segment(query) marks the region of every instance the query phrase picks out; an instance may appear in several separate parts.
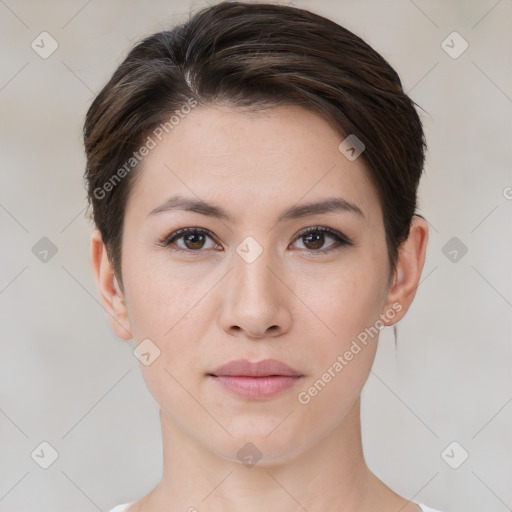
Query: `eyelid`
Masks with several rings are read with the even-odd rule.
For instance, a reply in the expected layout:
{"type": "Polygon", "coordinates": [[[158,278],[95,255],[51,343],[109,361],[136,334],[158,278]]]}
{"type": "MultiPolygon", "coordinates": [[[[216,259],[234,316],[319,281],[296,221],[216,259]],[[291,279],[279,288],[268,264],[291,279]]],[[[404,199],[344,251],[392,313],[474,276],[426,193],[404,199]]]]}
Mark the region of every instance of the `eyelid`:
{"type": "MultiPolygon", "coordinates": [[[[315,225],[303,229],[296,234],[294,241],[311,232],[316,233],[314,232],[324,233],[334,238],[339,239],[343,243],[347,245],[355,245],[347,236],[335,229],[325,226],[319,225],[315,225]]],[[[320,251],[313,251],[316,252],[322,252],[320,251]]]]}
{"type": "MultiPolygon", "coordinates": [[[[178,229],[165,236],[157,242],[157,246],[158,245],[166,247],[175,241],[187,235],[192,234],[202,234],[207,236],[211,238],[216,243],[218,243],[215,237],[212,232],[204,228],[196,227],[192,226],[178,229]]],[[[199,251],[194,251],[183,249],[179,247],[175,250],[180,250],[188,252],[201,252],[199,251]]]]}

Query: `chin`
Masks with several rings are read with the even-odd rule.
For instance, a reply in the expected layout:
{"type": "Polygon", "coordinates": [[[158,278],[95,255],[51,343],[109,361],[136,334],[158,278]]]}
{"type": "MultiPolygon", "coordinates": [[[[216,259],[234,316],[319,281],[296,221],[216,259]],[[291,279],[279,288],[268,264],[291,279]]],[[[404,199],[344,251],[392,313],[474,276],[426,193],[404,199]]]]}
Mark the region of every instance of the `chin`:
{"type": "Polygon", "coordinates": [[[218,456],[228,461],[239,463],[249,468],[254,466],[261,467],[269,467],[288,463],[299,456],[314,443],[310,435],[305,439],[291,435],[288,429],[282,432],[278,432],[280,426],[276,428],[276,422],[262,422],[258,427],[253,420],[252,424],[238,425],[238,432],[228,429],[234,437],[231,438],[221,433],[222,439],[207,437],[207,447],[218,456]]]}

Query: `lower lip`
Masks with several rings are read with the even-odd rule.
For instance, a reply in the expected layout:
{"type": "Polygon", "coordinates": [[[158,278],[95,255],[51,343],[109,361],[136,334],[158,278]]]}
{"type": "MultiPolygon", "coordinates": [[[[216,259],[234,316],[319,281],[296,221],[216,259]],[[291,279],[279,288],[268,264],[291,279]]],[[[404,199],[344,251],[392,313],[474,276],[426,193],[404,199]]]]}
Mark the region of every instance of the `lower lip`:
{"type": "Polygon", "coordinates": [[[274,396],[289,389],[295,385],[301,378],[300,376],[295,377],[291,376],[276,376],[260,377],[238,376],[212,376],[214,380],[227,389],[245,398],[256,399],[266,398],[274,396]]]}

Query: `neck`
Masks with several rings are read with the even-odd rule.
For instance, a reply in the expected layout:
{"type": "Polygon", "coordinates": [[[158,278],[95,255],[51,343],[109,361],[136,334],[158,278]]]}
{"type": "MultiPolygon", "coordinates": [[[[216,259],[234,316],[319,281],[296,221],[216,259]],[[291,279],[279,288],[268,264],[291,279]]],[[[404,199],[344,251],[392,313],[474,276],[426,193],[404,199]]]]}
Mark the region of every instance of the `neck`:
{"type": "Polygon", "coordinates": [[[164,467],[161,481],[145,499],[143,510],[189,510],[233,512],[237,511],[252,512],[266,510],[289,512],[301,509],[311,512],[334,510],[338,512],[378,510],[383,498],[389,501],[391,491],[374,476],[365,464],[362,448],[360,418],[360,399],[358,399],[340,425],[329,433],[318,444],[281,463],[248,466],[238,461],[228,460],[210,451],[178,427],[164,411],[160,410],[164,456],[164,467]]]}

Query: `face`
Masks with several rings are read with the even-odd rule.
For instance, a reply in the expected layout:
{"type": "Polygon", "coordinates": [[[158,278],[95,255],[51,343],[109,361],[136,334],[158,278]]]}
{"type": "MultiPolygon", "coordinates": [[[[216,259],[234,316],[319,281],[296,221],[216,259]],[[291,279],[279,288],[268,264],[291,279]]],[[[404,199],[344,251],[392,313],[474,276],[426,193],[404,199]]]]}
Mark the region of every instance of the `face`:
{"type": "Polygon", "coordinates": [[[181,431],[225,459],[238,460],[237,452],[249,441],[257,447],[266,461],[284,461],[313,446],[342,425],[367,379],[374,357],[382,317],[399,311],[389,303],[388,282],[390,275],[382,214],[376,191],[370,181],[361,158],[351,161],[337,148],[343,139],[326,120],[299,107],[281,107],[262,114],[247,114],[236,110],[198,107],[178,123],[145,158],[141,174],[126,206],[122,251],[122,273],[129,326],[136,344],[148,338],[161,353],[150,365],[140,365],[149,390],[163,411],[181,431]],[[265,359],[279,360],[295,370],[300,378],[267,378],[267,383],[254,384],[255,395],[247,395],[247,386],[239,380],[209,376],[221,365],[240,358],[253,362],[265,359]],[[178,194],[183,199],[211,203],[227,215],[220,218],[204,209],[193,211],[161,206],[178,194]],[[285,211],[329,199],[338,200],[343,207],[329,211],[298,210],[281,218],[285,211]],[[229,381],[241,394],[221,384],[229,381]]]}

